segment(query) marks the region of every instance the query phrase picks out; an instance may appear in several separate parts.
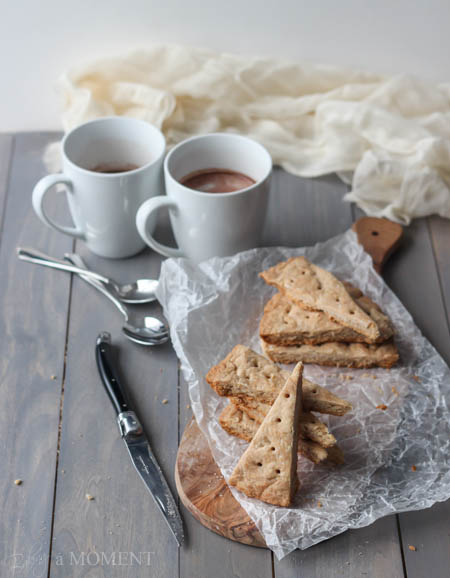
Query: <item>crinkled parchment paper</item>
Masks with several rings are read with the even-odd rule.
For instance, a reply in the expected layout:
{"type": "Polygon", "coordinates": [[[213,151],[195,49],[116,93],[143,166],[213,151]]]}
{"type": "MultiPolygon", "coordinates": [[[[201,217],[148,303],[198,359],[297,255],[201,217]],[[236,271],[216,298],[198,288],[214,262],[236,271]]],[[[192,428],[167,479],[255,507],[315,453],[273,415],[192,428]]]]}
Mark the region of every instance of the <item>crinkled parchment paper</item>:
{"type": "Polygon", "coordinates": [[[258,326],[264,304],[275,291],[257,276],[260,271],[294,255],[304,255],[313,262],[335,273],[339,278],[352,282],[382,307],[394,322],[401,359],[399,367],[391,369],[359,370],[327,368],[311,365],[305,366],[305,376],[350,401],[355,409],[344,417],[319,416],[327,421],[345,454],[346,464],[339,467],[312,464],[303,457],[299,457],[298,471],[301,487],[292,508],[279,508],[249,498],[232,488],[233,494],[254,521],[271,549],[281,558],[296,548],[303,549],[351,528],[363,527],[388,514],[425,508],[450,497],[450,426],[447,408],[450,401],[450,371],[435,349],[422,335],[408,312],[372,268],[371,260],[358,243],[352,230],[311,248],[265,248],[252,250],[227,258],[214,258],[197,265],[183,259],[170,259],[164,262],[157,294],[171,327],[171,338],[188,385],[193,412],[201,429],[208,439],[214,457],[227,480],[247,444],[223,431],[218,422],[218,416],[227,403],[210,388],[204,378],[210,367],[224,358],[235,345],[241,343],[261,352],[258,334],[258,326]],[[375,408],[381,404],[388,406],[385,411],[375,408]]]}

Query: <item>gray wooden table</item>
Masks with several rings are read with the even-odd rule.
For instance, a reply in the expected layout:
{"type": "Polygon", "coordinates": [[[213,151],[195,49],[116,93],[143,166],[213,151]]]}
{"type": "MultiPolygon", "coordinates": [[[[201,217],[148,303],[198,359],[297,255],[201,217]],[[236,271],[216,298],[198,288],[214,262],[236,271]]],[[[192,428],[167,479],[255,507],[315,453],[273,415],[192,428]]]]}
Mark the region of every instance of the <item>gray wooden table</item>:
{"type": "MultiPolygon", "coordinates": [[[[45,144],[59,136],[48,132],[0,136],[0,294],[0,577],[155,577],[159,578],[304,577],[309,578],[370,576],[421,578],[448,577],[450,570],[449,535],[450,501],[423,511],[390,516],[360,530],[350,531],[302,552],[298,550],[279,563],[270,552],[227,541],[204,528],[183,509],[188,538],[185,547],[179,550],[132,466],[118,433],[111,407],[99,381],[94,360],[94,342],[99,330],[109,330],[121,351],[119,363],[160,463],[174,490],[173,471],[179,439],[191,415],[187,390],[171,345],[149,350],[125,341],[120,332],[121,320],[113,307],[76,277],[17,261],[15,247],[28,244],[58,257],[76,248],[94,268],[124,282],[141,276],[158,277],[161,258],[149,251],[122,262],[103,260],[88,253],[83,245],[45,227],[33,213],[30,200],[33,184],[46,172],[40,158],[45,144]],[[22,485],[14,485],[14,479],[23,479],[22,485]],[[96,498],[88,502],[86,493],[96,498]]],[[[450,319],[450,222],[437,218],[417,220],[407,230],[403,245],[385,268],[384,278],[413,315],[419,327],[450,363],[449,323],[450,319]]],[[[324,240],[347,229],[359,214],[355,208],[341,200],[346,188],[335,176],[306,181],[276,170],[264,243],[303,246],[324,240]]],[[[63,197],[52,202],[51,213],[56,218],[69,220],[63,197]]],[[[159,233],[167,236],[167,223],[159,233]]]]}

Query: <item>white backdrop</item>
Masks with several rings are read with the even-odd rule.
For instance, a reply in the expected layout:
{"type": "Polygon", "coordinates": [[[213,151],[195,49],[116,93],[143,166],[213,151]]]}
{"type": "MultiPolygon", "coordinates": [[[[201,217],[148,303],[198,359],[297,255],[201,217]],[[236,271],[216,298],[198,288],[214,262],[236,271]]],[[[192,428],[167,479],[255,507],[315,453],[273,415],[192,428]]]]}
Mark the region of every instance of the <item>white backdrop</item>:
{"type": "Polygon", "coordinates": [[[60,104],[54,89],[55,80],[63,69],[100,57],[114,55],[155,42],[176,42],[213,48],[232,52],[278,56],[283,58],[340,65],[379,72],[411,72],[430,79],[450,81],[450,36],[448,29],[450,22],[450,2],[446,0],[281,0],[101,0],[0,0],[0,60],[1,80],[0,103],[0,131],[60,128],[59,116],[60,104]]]}

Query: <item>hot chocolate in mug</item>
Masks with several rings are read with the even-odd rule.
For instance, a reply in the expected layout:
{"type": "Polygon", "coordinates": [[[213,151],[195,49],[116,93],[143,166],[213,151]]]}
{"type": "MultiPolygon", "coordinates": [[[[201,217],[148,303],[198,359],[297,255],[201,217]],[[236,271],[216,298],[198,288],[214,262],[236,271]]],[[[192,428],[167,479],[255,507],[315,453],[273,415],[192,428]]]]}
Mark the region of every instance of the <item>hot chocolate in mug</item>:
{"type": "Polygon", "coordinates": [[[166,195],[150,198],[139,208],[136,218],[137,228],[142,238],[151,248],[165,256],[174,257],[186,257],[198,262],[214,256],[226,256],[258,246],[264,224],[269,192],[272,169],[272,160],[267,150],[254,140],[240,135],[225,133],[215,133],[190,138],[180,143],[169,152],[164,162],[164,172],[166,195]],[[164,207],[168,208],[172,227],[178,248],[171,248],[156,241],[150,231],[156,212],[164,207]]]}
{"type": "Polygon", "coordinates": [[[99,256],[111,258],[122,258],[132,256],[144,248],[145,244],[137,232],[135,223],[137,211],[144,201],[162,189],[162,166],[165,149],[164,135],[155,127],[144,121],[123,117],[107,117],[88,122],[74,129],[65,136],[62,143],[63,173],[45,176],[35,185],[32,197],[33,206],[40,219],[49,226],[63,233],[84,240],[91,251],[99,256]],[[75,227],[68,227],[55,223],[47,214],[44,207],[44,198],[49,190],[56,184],[65,184],[70,211],[75,227]]]}

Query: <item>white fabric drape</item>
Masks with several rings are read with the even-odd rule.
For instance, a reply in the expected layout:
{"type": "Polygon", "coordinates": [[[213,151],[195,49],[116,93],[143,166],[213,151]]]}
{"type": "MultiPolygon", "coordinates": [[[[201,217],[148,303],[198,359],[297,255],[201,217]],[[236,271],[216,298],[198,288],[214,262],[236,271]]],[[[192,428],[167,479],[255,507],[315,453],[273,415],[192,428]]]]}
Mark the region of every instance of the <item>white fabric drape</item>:
{"type": "MultiPolygon", "coordinates": [[[[107,115],[124,115],[144,119],[163,129],[169,145],[195,134],[218,131],[230,131],[248,135],[266,145],[276,164],[297,175],[310,177],[337,172],[352,183],[352,190],[347,196],[371,216],[383,216],[402,223],[409,223],[412,218],[436,213],[450,219],[450,84],[431,84],[406,75],[387,77],[317,65],[303,65],[252,57],[215,53],[210,51],[174,45],[156,45],[144,51],[133,52],[124,57],[98,61],[63,74],[57,84],[64,98],[63,125],[66,131],[90,119],[107,115]]],[[[55,146],[47,150],[47,162],[54,158],[55,146]]]]}

